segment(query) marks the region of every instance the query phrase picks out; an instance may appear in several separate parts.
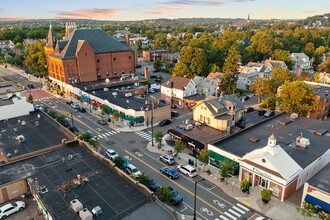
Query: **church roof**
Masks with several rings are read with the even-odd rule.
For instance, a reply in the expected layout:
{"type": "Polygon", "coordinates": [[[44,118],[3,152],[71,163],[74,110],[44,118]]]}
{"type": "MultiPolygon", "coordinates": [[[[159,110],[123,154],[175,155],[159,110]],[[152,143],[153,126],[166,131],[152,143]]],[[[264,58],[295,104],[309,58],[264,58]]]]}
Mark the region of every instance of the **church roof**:
{"type": "MultiPolygon", "coordinates": [[[[118,42],[107,34],[101,29],[76,29],[71,33],[63,40],[59,41],[59,47],[64,49],[56,56],[60,56],[62,59],[75,57],[79,40],[83,40],[87,42],[94,51],[95,54],[115,52],[131,51],[132,50],[128,45],[124,44],[118,42]]],[[[52,54],[55,55],[57,54],[52,54]]]]}

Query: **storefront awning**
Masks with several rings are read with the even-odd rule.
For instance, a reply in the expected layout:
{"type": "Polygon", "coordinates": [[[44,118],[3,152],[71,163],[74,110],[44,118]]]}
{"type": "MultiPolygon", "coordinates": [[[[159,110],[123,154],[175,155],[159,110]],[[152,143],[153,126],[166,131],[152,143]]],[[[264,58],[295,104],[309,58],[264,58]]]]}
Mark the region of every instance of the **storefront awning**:
{"type": "Polygon", "coordinates": [[[91,100],[91,98],[89,98],[89,97],[85,95],[81,95],[80,97],[84,99],[88,102],[92,101],[91,100]]]}
{"type": "Polygon", "coordinates": [[[312,196],[309,194],[307,194],[305,198],[305,202],[309,203],[315,206],[317,206],[321,209],[329,213],[330,213],[330,204],[313,196],[312,196]]]}

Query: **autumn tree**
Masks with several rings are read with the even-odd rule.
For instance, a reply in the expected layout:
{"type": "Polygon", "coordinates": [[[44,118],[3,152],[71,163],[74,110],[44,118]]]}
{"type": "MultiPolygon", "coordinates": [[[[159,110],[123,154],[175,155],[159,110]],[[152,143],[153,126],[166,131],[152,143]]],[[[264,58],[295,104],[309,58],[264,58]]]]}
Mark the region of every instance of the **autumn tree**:
{"type": "Polygon", "coordinates": [[[322,63],[317,66],[317,71],[320,72],[324,72],[329,73],[330,71],[330,57],[327,57],[322,63]]]}
{"type": "Polygon", "coordinates": [[[27,55],[25,60],[23,64],[28,67],[29,71],[33,74],[37,76],[44,76],[48,74],[46,67],[47,63],[46,62],[46,58],[44,49],[45,43],[44,41],[39,41],[34,43],[28,44],[24,44],[24,47],[27,55]]]}
{"type": "Polygon", "coordinates": [[[280,60],[285,62],[289,69],[293,69],[292,68],[294,64],[291,58],[291,56],[290,51],[286,50],[277,49],[273,52],[272,57],[272,59],[276,60],[280,60]]]}
{"type": "Polygon", "coordinates": [[[310,42],[306,44],[303,50],[306,55],[311,58],[312,57],[315,50],[315,47],[313,43],[311,42],[310,42]]]}
{"type": "Polygon", "coordinates": [[[252,80],[252,86],[249,87],[250,91],[256,93],[258,98],[258,105],[261,101],[261,96],[262,96],[268,93],[267,90],[268,92],[270,88],[270,84],[268,80],[264,78],[259,78],[252,80]]]}
{"type": "Polygon", "coordinates": [[[177,155],[183,151],[185,146],[185,144],[180,140],[175,140],[175,143],[173,147],[175,152],[177,155]]]}
{"type": "Polygon", "coordinates": [[[166,35],[161,33],[157,33],[159,34],[156,34],[154,38],[155,42],[153,47],[155,48],[153,49],[163,49],[167,48],[167,42],[166,35]]]}
{"type": "Polygon", "coordinates": [[[292,76],[287,68],[278,67],[274,67],[271,72],[270,74],[270,78],[275,80],[279,82],[279,84],[283,84],[284,82],[288,80],[288,81],[292,81],[292,76]]]}
{"type": "Polygon", "coordinates": [[[221,83],[227,94],[231,94],[235,93],[236,89],[236,83],[238,79],[239,69],[239,63],[240,61],[238,55],[237,47],[238,46],[234,45],[230,48],[227,58],[225,59],[225,63],[222,71],[223,73],[223,79],[221,83]]]}
{"type": "Polygon", "coordinates": [[[289,112],[294,112],[300,114],[298,115],[306,116],[308,112],[314,111],[318,109],[319,104],[317,100],[315,98],[316,91],[312,89],[305,83],[301,81],[296,81],[290,82],[286,81],[283,85],[279,95],[279,104],[282,109],[289,112]]]}
{"type": "Polygon", "coordinates": [[[181,76],[183,77],[187,75],[190,75],[190,71],[187,65],[181,62],[179,63],[177,63],[174,68],[172,72],[172,75],[175,76],[181,76]]]}

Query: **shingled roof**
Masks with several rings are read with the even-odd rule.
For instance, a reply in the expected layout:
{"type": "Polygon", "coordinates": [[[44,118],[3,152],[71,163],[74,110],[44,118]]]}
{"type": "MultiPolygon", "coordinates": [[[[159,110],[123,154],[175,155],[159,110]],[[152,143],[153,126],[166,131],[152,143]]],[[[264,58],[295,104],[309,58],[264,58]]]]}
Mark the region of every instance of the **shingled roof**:
{"type": "MultiPolygon", "coordinates": [[[[62,59],[75,57],[76,52],[79,40],[83,40],[87,42],[94,51],[95,54],[114,52],[131,51],[131,48],[125,44],[120,43],[108,35],[101,29],[75,29],[72,33],[68,35],[65,39],[58,42],[59,49],[63,48],[63,50],[56,56],[60,56],[62,59]]],[[[55,55],[57,54],[52,54],[55,55]]]]}
{"type": "Polygon", "coordinates": [[[184,87],[186,87],[189,83],[191,80],[191,79],[183,77],[177,76],[172,76],[172,77],[167,80],[167,81],[162,84],[163,87],[179,89],[180,90],[185,90],[184,87]]]}

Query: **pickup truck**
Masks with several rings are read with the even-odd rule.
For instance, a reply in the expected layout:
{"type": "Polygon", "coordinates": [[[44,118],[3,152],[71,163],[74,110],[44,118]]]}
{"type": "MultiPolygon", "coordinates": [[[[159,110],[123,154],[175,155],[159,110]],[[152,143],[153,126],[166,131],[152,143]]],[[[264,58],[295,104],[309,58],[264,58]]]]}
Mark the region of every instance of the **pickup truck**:
{"type": "Polygon", "coordinates": [[[165,174],[171,178],[171,179],[175,179],[179,177],[179,172],[172,168],[165,166],[160,168],[160,172],[165,174]]]}
{"type": "Polygon", "coordinates": [[[178,205],[183,202],[183,198],[182,197],[176,190],[169,186],[168,187],[171,193],[172,199],[171,197],[171,201],[172,205],[178,205]]]}

